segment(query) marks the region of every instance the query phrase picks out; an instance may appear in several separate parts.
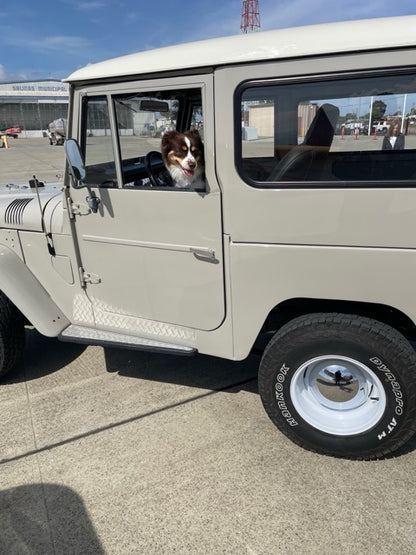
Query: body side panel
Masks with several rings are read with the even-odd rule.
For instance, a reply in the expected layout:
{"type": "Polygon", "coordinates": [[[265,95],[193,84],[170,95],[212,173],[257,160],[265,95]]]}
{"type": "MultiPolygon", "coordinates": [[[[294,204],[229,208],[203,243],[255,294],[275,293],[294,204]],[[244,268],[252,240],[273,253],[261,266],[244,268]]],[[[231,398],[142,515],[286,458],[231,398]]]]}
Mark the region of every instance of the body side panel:
{"type": "Polygon", "coordinates": [[[321,247],[286,245],[232,244],[230,248],[232,283],[232,316],[234,335],[235,359],[246,358],[269,312],[280,303],[289,299],[299,298],[340,300],[384,304],[395,308],[408,316],[411,320],[416,321],[416,294],[413,281],[410,276],[416,276],[416,251],[409,249],[360,248],[340,247],[321,247]]]}
{"type": "Polygon", "coordinates": [[[330,56],[313,59],[251,65],[249,76],[246,68],[237,66],[217,70],[215,75],[216,95],[216,170],[223,193],[223,208],[224,230],[231,238],[230,255],[231,305],[234,341],[234,357],[239,360],[247,355],[269,312],[281,302],[294,298],[328,299],[378,303],[397,308],[416,322],[416,302],[413,285],[416,277],[416,217],[416,184],[407,188],[328,188],[302,189],[298,187],[266,189],[254,188],[243,181],[235,166],[234,136],[238,122],[233,93],[244,81],[289,78],[303,79],[323,74],[344,74],[354,76],[357,71],[370,72],[388,67],[392,72],[414,65],[415,54],[412,50],[401,52],[330,56]]]}

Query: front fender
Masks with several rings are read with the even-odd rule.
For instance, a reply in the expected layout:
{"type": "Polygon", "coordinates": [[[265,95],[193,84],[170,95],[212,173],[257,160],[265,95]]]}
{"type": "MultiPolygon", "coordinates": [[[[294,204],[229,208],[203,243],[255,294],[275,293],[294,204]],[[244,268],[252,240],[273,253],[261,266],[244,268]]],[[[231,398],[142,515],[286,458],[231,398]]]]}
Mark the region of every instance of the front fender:
{"type": "Polygon", "coordinates": [[[14,304],[39,332],[50,337],[55,337],[71,323],[66,317],[53,301],[42,285],[30,271],[24,263],[12,250],[0,244],[0,288],[3,292],[14,304]]]}

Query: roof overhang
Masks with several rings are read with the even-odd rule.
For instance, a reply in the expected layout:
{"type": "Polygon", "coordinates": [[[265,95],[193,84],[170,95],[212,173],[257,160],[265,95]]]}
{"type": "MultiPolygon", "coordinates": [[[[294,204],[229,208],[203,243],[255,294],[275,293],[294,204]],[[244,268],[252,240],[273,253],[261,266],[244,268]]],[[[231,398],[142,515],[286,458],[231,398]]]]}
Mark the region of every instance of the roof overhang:
{"type": "Polygon", "coordinates": [[[236,64],[259,61],[266,61],[308,56],[410,47],[416,45],[416,16],[405,16],[401,17],[384,18],[331,23],[252,33],[199,41],[150,50],[132,54],[89,65],[77,70],[63,81],[78,82],[148,74],[208,67],[216,67],[229,64],[236,64]]]}

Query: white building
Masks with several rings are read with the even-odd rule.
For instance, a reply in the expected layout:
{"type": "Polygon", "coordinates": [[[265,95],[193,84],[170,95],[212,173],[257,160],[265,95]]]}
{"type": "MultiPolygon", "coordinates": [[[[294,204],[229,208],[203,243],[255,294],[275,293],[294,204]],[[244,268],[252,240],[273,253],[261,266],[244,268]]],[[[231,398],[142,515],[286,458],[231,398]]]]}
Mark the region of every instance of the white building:
{"type": "Polygon", "coordinates": [[[50,122],[56,119],[67,117],[68,101],[68,84],[53,80],[44,80],[40,81],[5,83],[0,83],[0,129],[3,130],[12,127],[21,127],[23,136],[43,136],[50,122]]]}

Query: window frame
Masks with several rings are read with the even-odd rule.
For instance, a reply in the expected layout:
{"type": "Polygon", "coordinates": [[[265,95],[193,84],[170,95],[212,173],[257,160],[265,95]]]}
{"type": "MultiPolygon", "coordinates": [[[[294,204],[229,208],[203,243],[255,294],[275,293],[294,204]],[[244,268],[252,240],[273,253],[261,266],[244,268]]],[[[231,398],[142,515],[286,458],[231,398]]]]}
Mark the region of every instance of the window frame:
{"type": "MultiPolygon", "coordinates": [[[[115,107],[115,98],[137,93],[150,94],[160,91],[199,91],[199,97],[196,103],[192,97],[187,110],[180,106],[178,120],[178,128],[186,124],[188,117],[190,125],[193,111],[196,105],[201,107],[204,119],[204,134],[203,139],[205,155],[208,151],[212,152],[213,148],[214,125],[205,120],[209,112],[213,116],[213,72],[199,73],[192,75],[157,77],[147,80],[136,80],[107,84],[103,83],[93,86],[78,89],[75,94],[78,98],[77,134],[79,138],[80,146],[85,160],[86,122],[87,112],[83,104],[90,99],[106,99],[108,108],[117,179],[117,186],[111,187],[112,190],[119,189],[132,189],[125,186],[122,164],[123,161],[119,135],[117,127],[117,119],[115,107]]],[[[180,192],[193,192],[192,190],[166,187],[147,187],[137,187],[137,190],[162,190],[180,192]]],[[[218,189],[218,184],[211,178],[211,186],[206,178],[206,188],[205,193],[211,192],[218,189]]],[[[92,188],[100,188],[100,185],[91,184],[92,188]]]]}
{"type": "Polygon", "coordinates": [[[108,121],[110,128],[109,144],[111,144],[113,158],[115,181],[110,179],[107,185],[95,183],[86,185],[90,188],[120,188],[120,178],[118,168],[118,164],[119,150],[118,145],[115,144],[113,131],[114,125],[114,121],[110,99],[108,94],[102,92],[95,94],[82,94],[81,99],[80,135],[80,148],[86,169],[89,167],[86,164],[86,153],[88,134],[88,111],[87,106],[89,102],[102,101],[106,103],[108,121]],[[110,181],[114,184],[109,185],[110,181]]]}

